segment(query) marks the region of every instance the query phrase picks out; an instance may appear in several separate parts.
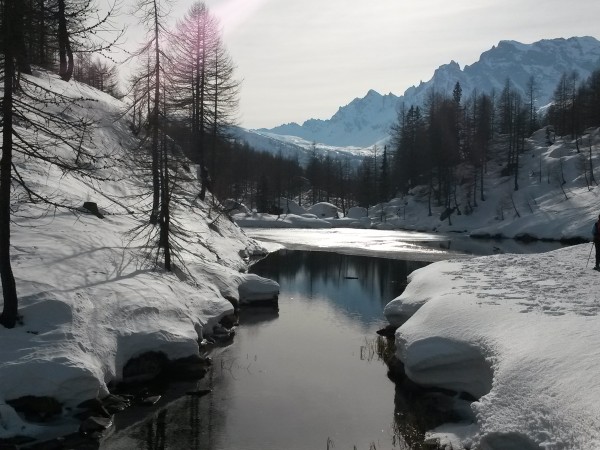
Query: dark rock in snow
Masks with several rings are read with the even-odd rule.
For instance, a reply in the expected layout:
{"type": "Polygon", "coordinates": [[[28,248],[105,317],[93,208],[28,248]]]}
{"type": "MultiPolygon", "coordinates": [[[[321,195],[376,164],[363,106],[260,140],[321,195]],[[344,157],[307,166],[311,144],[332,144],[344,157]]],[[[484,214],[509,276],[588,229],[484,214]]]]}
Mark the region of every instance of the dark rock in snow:
{"type": "Polygon", "coordinates": [[[88,434],[97,432],[101,432],[109,428],[112,424],[112,418],[98,417],[90,417],[82,422],[80,426],[79,431],[84,434],[88,434]]]}
{"type": "Polygon", "coordinates": [[[160,352],[151,351],[129,360],[123,369],[123,382],[126,383],[133,382],[148,381],[156,378],[161,374],[168,363],[168,358],[164,353],[160,352]]]}
{"type": "Polygon", "coordinates": [[[85,209],[97,217],[102,219],[104,218],[103,214],[101,214],[96,203],[95,202],[91,202],[87,201],[89,202],[84,202],[83,207],[85,209]]]}
{"type": "Polygon", "coordinates": [[[51,397],[26,396],[15,399],[6,401],[6,403],[13,407],[18,412],[24,415],[27,420],[37,422],[44,422],[49,420],[62,413],[62,404],[55,399],[51,397]]]}
{"type": "Polygon", "coordinates": [[[155,405],[162,397],[161,395],[153,395],[155,396],[150,396],[142,398],[140,402],[142,405],[149,406],[155,405]]]}

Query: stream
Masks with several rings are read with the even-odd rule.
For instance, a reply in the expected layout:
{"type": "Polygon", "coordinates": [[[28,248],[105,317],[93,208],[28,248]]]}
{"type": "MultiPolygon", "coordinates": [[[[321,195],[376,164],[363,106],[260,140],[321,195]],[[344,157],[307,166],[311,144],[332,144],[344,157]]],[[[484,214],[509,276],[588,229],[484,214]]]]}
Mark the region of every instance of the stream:
{"type": "MultiPolygon", "coordinates": [[[[388,368],[380,357],[384,340],[375,333],[387,324],[382,313],[384,306],[404,289],[408,273],[435,260],[501,252],[505,243],[514,251],[515,242],[465,242],[471,246],[460,248],[459,239],[414,233],[404,240],[393,232],[373,233],[363,230],[333,232],[329,230],[304,230],[295,236],[278,230],[245,230],[251,235],[263,241],[275,251],[252,267],[251,272],[280,282],[279,308],[249,308],[242,310],[236,336],[230,345],[213,348],[211,355],[214,363],[206,377],[194,384],[191,389],[211,389],[211,393],[201,398],[184,395],[188,385],[173,384],[153,413],[134,423],[116,424],[114,432],[103,441],[102,449],[207,449],[211,450],[404,449],[413,448],[405,431],[415,428],[403,423],[414,414],[395,402],[397,387],[387,376],[388,368]],[[361,233],[367,237],[360,243],[361,233]]],[[[519,253],[539,252],[558,248],[559,244],[537,243],[523,246],[519,253]]]]}

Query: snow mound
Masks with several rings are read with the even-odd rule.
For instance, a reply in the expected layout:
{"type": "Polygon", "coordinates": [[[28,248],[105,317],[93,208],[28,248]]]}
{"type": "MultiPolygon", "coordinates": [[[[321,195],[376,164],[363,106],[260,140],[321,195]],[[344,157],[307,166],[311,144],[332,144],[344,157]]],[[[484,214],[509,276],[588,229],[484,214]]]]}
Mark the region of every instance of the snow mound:
{"type": "Polygon", "coordinates": [[[251,214],[234,214],[233,218],[236,224],[242,227],[267,228],[330,228],[334,225],[323,219],[318,218],[313,214],[304,214],[300,215],[290,214],[278,216],[262,213],[253,213],[251,214]]]}
{"type": "Polygon", "coordinates": [[[367,209],[363,207],[352,207],[348,209],[348,211],[345,217],[352,219],[360,219],[364,218],[368,216],[367,209]]]}
{"type": "Polygon", "coordinates": [[[302,215],[307,212],[305,208],[299,205],[295,201],[285,198],[280,198],[279,205],[283,209],[283,214],[287,214],[302,215]]]}
{"type": "Polygon", "coordinates": [[[254,274],[245,274],[242,281],[238,286],[240,304],[246,304],[259,301],[276,299],[279,293],[280,287],[278,283],[272,280],[266,279],[254,274]]]}
{"type": "Polygon", "coordinates": [[[434,263],[413,273],[406,291],[385,307],[385,314],[392,323],[407,320],[396,332],[397,357],[404,362],[407,375],[417,383],[471,393],[477,400],[470,405],[478,423],[461,442],[470,448],[570,448],[583,449],[600,448],[600,383],[596,380],[600,369],[600,333],[598,325],[600,306],[596,293],[600,287],[599,274],[585,267],[590,245],[579,245],[539,255],[522,255],[508,254],[434,263]]]}
{"type": "Polygon", "coordinates": [[[340,209],[336,206],[330,203],[324,202],[320,202],[311,206],[308,210],[308,212],[314,215],[319,218],[338,218],[340,214],[340,209]]]}

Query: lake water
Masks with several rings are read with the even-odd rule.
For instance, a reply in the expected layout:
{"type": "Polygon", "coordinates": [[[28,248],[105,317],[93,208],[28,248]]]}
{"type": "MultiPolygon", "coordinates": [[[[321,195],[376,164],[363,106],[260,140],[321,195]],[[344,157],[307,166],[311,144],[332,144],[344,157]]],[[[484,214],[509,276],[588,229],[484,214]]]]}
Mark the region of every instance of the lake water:
{"type": "MultiPolygon", "coordinates": [[[[460,251],[444,249],[445,241],[415,234],[405,243],[395,234],[376,233],[361,244],[348,233],[303,233],[295,239],[304,250],[280,250],[254,266],[251,271],[280,282],[279,311],[272,308],[243,310],[235,339],[231,345],[214,349],[212,353],[213,365],[210,373],[193,388],[212,388],[211,394],[201,398],[184,396],[172,401],[167,408],[158,408],[152,416],[122,431],[118,431],[103,443],[103,448],[120,449],[137,448],[160,449],[259,450],[356,449],[408,449],[400,430],[404,428],[400,422],[412,413],[401,410],[394,402],[398,397],[395,384],[388,379],[386,366],[377,355],[377,330],[386,325],[382,312],[385,305],[403,290],[407,274],[431,261],[450,257],[468,257],[460,251]],[[402,259],[365,256],[380,253],[386,244],[408,248],[402,259]],[[364,254],[355,255],[318,251],[320,243],[364,254]]],[[[174,385],[167,396],[176,397],[190,387],[174,385]]],[[[275,237],[270,240],[272,245],[294,247],[293,243],[275,237]]],[[[502,251],[495,243],[487,243],[487,253],[502,251]]],[[[551,248],[539,245],[538,252],[551,248]]]]}

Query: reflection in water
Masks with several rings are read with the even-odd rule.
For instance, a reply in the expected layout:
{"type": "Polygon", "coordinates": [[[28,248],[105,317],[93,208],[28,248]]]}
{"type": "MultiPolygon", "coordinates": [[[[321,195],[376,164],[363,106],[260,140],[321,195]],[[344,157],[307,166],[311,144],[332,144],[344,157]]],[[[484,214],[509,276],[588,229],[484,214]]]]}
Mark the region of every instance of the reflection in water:
{"type": "Polygon", "coordinates": [[[281,251],[256,264],[251,271],[280,282],[279,312],[269,308],[243,310],[235,339],[231,345],[212,350],[213,365],[206,377],[191,389],[213,389],[209,395],[202,397],[183,395],[140,424],[116,432],[103,443],[105,449],[152,449],[269,450],[291,450],[324,449],[333,444],[334,448],[381,449],[408,449],[395,418],[399,414],[393,405],[397,387],[387,377],[387,367],[380,356],[385,346],[382,339],[375,339],[377,330],[386,325],[382,312],[383,306],[403,291],[408,273],[426,264],[422,263],[315,252],[281,251]]]}
{"type": "Polygon", "coordinates": [[[277,281],[280,285],[282,292],[307,295],[309,299],[315,299],[328,302],[332,307],[366,325],[376,320],[381,320],[383,307],[391,300],[400,294],[405,287],[407,275],[418,268],[425,266],[428,263],[413,261],[391,260],[361,256],[354,256],[325,252],[311,252],[280,250],[258,263],[252,268],[252,272],[277,281]]]}

